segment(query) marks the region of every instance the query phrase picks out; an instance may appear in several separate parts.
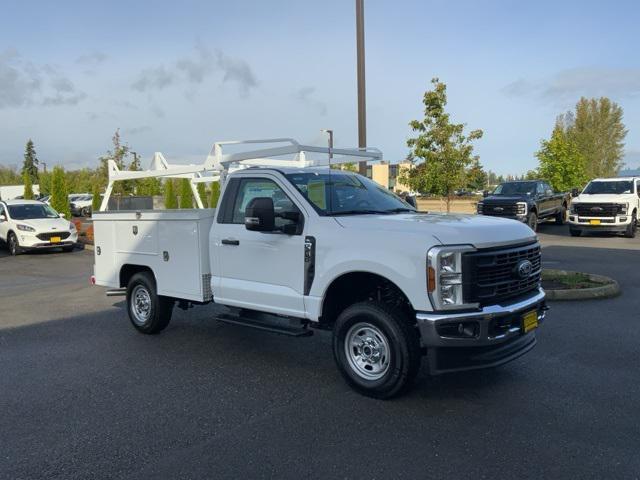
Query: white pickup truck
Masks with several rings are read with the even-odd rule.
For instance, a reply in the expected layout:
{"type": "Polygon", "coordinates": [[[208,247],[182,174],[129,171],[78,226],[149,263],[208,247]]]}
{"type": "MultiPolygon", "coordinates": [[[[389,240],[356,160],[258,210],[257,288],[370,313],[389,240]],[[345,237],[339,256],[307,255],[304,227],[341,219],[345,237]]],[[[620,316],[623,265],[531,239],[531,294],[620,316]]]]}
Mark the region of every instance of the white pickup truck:
{"type": "Polygon", "coordinates": [[[366,159],[379,161],[381,154],[375,149],[330,149],[301,145],[290,139],[276,139],[285,145],[246,152],[223,154],[226,143],[216,143],[206,162],[199,166],[170,166],[157,153],[151,171],[122,173],[110,164],[110,183],[101,209],[106,208],[113,181],[149,176],[190,178],[193,185],[219,178],[223,186],[218,208],[162,211],[98,212],[93,213],[95,240],[94,283],[111,289],[108,294],[126,294],[129,318],[136,329],[147,334],[158,333],[168,325],[175,305],[183,308],[213,302],[229,307],[229,313],[216,316],[217,320],[295,336],[310,335],[314,329],[332,330],[334,359],[347,382],[362,394],[385,399],[405,391],[416,375],[425,355],[431,375],[500,365],[521,356],[536,344],[535,329],[546,315],[545,294],[540,286],[541,254],[535,233],[525,224],[512,220],[481,216],[418,213],[415,208],[372,181],[357,174],[327,167],[324,160],[306,160],[311,152],[340,156],[334,163],[366,159]],[[293,154],[293,159],[275,158],[293,154]]]}
{"type": "Polygon", "coordinates": [[[632,177],[621,177],[617,178],[600,178],[590,181],[581,194],[572,200],[570,208],[569,223],[571,236],[578,236],[586,232],[597,232],[622,233],[629,238],[635,237],[637,228],[638,214],[640,210],[640,178],[632,177]]]}

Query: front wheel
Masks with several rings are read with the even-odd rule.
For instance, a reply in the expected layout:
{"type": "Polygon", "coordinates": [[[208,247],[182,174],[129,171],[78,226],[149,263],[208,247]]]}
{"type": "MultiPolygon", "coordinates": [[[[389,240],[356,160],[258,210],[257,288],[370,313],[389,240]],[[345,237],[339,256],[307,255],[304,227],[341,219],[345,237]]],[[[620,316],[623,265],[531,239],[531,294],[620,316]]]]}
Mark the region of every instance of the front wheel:
{"type": "Polygon", "coordinates": [[[127,289],[127,300],[128,314],[131,322],[136,329],[142,333],[149,334],[154,334],[158,333],[167,327],[171,319],[173,308],[173,300],[169,298],[157,295],[155,280],[151,274],[147,272],[142,272],[134,275],[129,282],[127,289]]]}
{"type": "Polygon", "coordinates": [[[405,314],[401,311],[381,303],[368,301],[352,305],[344,310],[339,316],[334,327],[333,342],[334,357],[341,373],[349,385],[362,394],[373,398],[388,399],[403,393],[412,383],[419,370],[421,357],[418,333],[409,323],[405,314]]]}
{"type": "Polygon", "coordinates": [[[528,217],[527,220],[527,225],[535,232],[537,231],[538,219],[537,215],[535,212],[531,212],[528,217]]]}
{"type": "Polygon", "coordinates": [[[556,215],[555,222],[558,225],[564,225],[565,221],[566,221],[567,211],[567,207],[563,204],[560,210],[556,215]]]}
{"type": "Polygon", "coordinates": [[[637,214],[634,212],[632,215],[631,221],[627,228],[625,232],[625,237],[629,238],[633,238],[636,236],[637,226],[637,214]]]}
{"type": "Polygon", "coordinates": [[[16,235],[12,232],[11,232],[8,237],[7,245],[8,245],[9,252],[12,256],[16,256],[22,252],[21,246],[20,248],[19,242],[16,235]]]}

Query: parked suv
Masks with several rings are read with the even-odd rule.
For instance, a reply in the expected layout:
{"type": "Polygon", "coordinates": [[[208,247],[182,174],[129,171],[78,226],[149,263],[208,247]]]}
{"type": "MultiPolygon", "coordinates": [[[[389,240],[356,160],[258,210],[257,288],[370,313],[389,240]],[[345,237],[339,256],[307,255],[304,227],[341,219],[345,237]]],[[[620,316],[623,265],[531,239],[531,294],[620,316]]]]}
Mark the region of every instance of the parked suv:
{"type": "Polygon", "coordinates": [[[623,233],[627,237],[632,238],[636,236],[638,210],[640,205],[640,178],[634,177],[622,177],[618,178],[605,178],[592,180],[585,188],[580,195],[573,199],[569,216],[570,234],[574,236],[579,236],[585,232],[614,232],[623,233]]]}
{"type": "Polygon", "coordinates": [[[497,186],[493,193],[487,196],[477,204],[477,214],[515,219],[525,223],[536,232],[538,220],[551,218],[555,220],[558,225],[564,224],[571,195],[567,193],[555,193],[552,188],[547,182],[538,180],[518,181],[505,182],[497,186]]]}
{"type": "Polygon", "coordinates": [[[77,232],[74,224],[65,219],[51,207],[43,202],[31,200],[9,200],[0,202],[0,240],[6,243],[11,254],[16,255],[26,250],[56,248],[62,247],[65,252],[70,252],[77,241],[77,232]]]}

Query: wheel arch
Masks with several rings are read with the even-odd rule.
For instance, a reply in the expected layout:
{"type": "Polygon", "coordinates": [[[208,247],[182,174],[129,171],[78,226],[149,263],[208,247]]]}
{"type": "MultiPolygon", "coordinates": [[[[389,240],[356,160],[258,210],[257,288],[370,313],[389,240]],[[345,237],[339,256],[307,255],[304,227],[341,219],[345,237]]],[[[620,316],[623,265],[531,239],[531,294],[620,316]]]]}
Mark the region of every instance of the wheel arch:
{"type": "Polygon", "coordinates": [[[349,305],[369,299],[375,299],[398,307],[410,313],[415,313],[408,297],[396,283],[382,275],[366,271],[357,270],[342,273],[334,278],[325,290],[322,299],[319,320],[321,325],[332,326],[339,314],[349,305]]]}
{"type": "Polygon", "coordinates": [[[144,265],[132,264],[124,264],[121,268],[119,274],[119,284],[121,288],[125,288],[128,286],[129,282],[134,275],[138,273],[146,272],[150,273],[152,277],[154,282],[156,282],[156,278],[154,273],[152,269],[148,266],[144,265]]]}

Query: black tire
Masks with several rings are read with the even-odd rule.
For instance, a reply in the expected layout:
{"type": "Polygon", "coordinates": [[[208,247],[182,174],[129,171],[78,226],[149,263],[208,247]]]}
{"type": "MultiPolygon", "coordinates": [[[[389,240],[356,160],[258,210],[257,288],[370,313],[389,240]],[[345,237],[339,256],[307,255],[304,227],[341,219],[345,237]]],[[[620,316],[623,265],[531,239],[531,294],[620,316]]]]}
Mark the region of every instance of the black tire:
{"type": "Polygon", "coordinates": [[[174,303],[173,299],[157,295],[155,280],[151,274],[147,272],[141,272],[132,276],[127,287],[127,309],[130,321],[135,328],[140,332],[146,334],[157,334],[167,327],[171,319],[174,303]],[[143,304],[147,305],[147,309],[143,308],[143,304]],[[143,316],[142,312],[148,312],[143,316]]]}
{"type": "Polygon", "coordinates": [[[421,356],[418,331],[410,323],[405,313],[400,310],[381,303],[368,301],[351,305],[339,315],[334,327],[333,340],[334,358],[341,373],[349,385],[363,395],[380,399],[388,399],[401,394],[410,387],[420,368],[421,356]],[[362,356],[369,346],[369,359],[383,351],[382,357],[378,356],[380,365],[387,364],[385,368],[378,372],[366,371],[368,366],[373,368],[371,364],[358,367],[352,364],[359,351],[362,356]],[[355,346],[350,340],[356,338],[363,341],[361,345],[355,346]],[[385,341],[389,351],[380,348],[381,344],[384,348],[385,341]],[[380,375],[374,378],[365,378],[369,375],[380,375]],[[351,347],[347,349],[347,341],[351,347]],[[373,336],[367,333],[373,331],[373,336]]]}
{"type": "Polygon", "coordinates": [[[564,225],[566,220],[567,213],[567,209],[566,205],[563,204],[560,211],[556,214],[555,221],[556,225],[564,225]]]}
{"type": "Polygon", "coordinates": [[[74,245],[68,245],[70,246],[66,246],[62,247],[63,252],[68,253],[73,251],[75,247],[74,245]]]}
{"type": "Polygon", "coordinates": [[[631,221],[626,230],[624,236],[628,238],[635,238],[637,229],[637,215],[635,211],[634,211],[632,215],[632,217],[631,221]]]}
{"type": "Polygon", "coordinates": [[[14,232],[10,232],[7,239],[7,247],[9,251],[9,253],[13,256],[19,255],[22,251],[17,237],[14,232]]]}
{"type": "Polygon", "coordinates": [[[574,229],[570,228],[569,232],[572,237],[580,237],[582,233],[582,231],[577,229],[574,229]]]}
{"type": "Polygon", "coordinates": [[[536,212],[532,212],[528,215],[527,220],[527,225],[535,232],[537,231],[538,219],[536,212]]]}
{"type": "Polygon", "coordinates": [[[84,217],[90,217],[91,215],[91,209],[88,207],[84,207],[81,211],[81,216],[84,217]]]}

